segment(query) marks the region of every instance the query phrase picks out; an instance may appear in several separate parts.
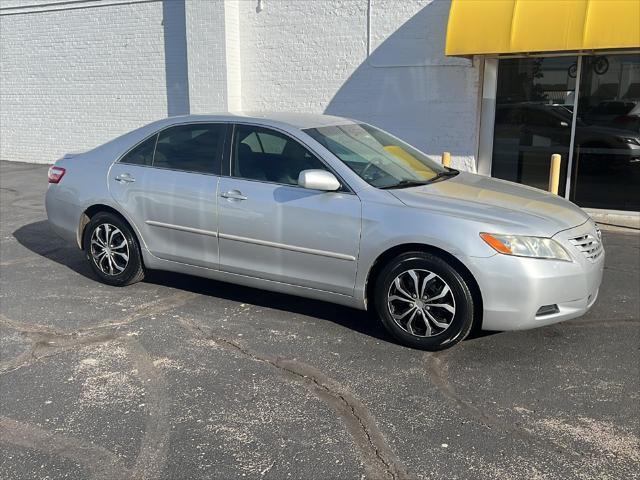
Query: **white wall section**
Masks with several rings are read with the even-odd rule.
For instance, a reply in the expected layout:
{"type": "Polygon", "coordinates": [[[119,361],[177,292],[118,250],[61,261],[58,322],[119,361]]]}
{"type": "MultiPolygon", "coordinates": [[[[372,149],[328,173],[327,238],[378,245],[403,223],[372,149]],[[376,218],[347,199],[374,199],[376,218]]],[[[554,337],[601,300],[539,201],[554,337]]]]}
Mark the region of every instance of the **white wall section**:
{"type": "Polygon", "coordinates": [[[268,0],[261,3],[255,0],[4,0],[0,6],[0,159],[49,163],[69,151],[82,151],[157,118],[184,113],[210,113],[227,110],[324,112],[357,118],[385,128],[435,157],[446,150],[453,153],[454,166],[474,170],[477,142],[480,69],[469,60],[444,57],[444,44],[449,0],[268,0]]]}
{"type": "Polygon", "coordinates": [[[72,4],[74,9],[25,10],[10,11],[4,1],[0,13],[0,159],[8,160],[48,163],[68,152],[82,151],[104,142],[115,136],[167,114],[165,58],[162,17],[162,2],[118,4],[96,7],[94,2],[72,4]]]}

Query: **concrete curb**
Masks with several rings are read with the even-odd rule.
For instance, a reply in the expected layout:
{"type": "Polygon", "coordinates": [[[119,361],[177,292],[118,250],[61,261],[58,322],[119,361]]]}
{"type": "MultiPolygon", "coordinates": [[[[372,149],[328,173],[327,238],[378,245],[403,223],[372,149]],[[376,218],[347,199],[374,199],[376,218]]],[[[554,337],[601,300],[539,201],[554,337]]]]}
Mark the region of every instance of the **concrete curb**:
{"type": "Polygon", "coordinates": [[[606,226],[618,227],[622,227],[635,230],[640,230],[640,212],[622,211],[611,211],[591,209],[584,209],[598,224],[606,226]]]}

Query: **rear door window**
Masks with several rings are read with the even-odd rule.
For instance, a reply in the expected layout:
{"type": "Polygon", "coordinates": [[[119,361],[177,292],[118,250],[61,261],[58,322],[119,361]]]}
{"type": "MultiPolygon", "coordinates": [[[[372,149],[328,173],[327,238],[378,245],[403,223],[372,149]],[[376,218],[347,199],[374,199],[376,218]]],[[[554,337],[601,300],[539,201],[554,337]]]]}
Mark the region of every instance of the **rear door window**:
{"type": "Polygon", "coordinates": [[[171,127],[159,133],[153,160],[154,167],[208,174],[219,174],[226,130],[226,124],[192,124],[171,127]]]}

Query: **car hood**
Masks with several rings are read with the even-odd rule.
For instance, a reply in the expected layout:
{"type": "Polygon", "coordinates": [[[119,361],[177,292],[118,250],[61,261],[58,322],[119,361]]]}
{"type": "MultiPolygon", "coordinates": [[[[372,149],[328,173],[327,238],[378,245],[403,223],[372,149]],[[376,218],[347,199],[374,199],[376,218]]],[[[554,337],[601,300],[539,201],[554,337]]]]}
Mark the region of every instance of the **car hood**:
{"type": "Polygon", "coordinates": [[[591,218],[577,206],[563,198],[538,189],[506,181],[465,172],[461,172],[454,177],[423,186],[401,189],[387,190],[407,206],[428,210],[432,212],[467,218],[487,224],[487,228],[494,228],[493,233],[507,233],[551,236],[560,231],[580,225],[591,218]]]}
{"type": "Polygon", "coordinates": [[[578,126],[576,130],[577,134],[581,136],[588,135],[598,134],[606,136],[621,138],[632,138],[636,139],[640,138],[639,133],[631,130],[599,125],[592,125],[584,124],[578,126]]]}

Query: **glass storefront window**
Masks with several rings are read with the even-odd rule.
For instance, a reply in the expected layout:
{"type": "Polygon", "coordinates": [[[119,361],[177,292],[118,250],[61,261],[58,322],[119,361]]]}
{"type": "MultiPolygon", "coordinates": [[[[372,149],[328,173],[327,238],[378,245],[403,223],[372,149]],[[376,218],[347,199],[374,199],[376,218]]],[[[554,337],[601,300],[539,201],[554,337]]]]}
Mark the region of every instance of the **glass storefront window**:
{"type": "Polygon", "coordinates": [[[575,95],[577,57],[503,59],[499,61],[493,148],[492,176],[544,189],[548,187],[550,159],[552,154],[557,153],[562,156],[560,194],[563,194],[571,135],[571,126],[575,95]]]}
{"type": "Polygon", "coordinates": [[[574,56],[500,59],[498,69],[492,164],[492,176],[547,190],[551,154],[558,153],[562,158],[559,195],[565,195],[565,190],[574,108],[576,108],[576,124],[570,183],[569,198],[582,207],[640,211],[640,53],[584,56],[581,60],[581,69],[578,73],[578,58],[574,56]],[[576,100],[576,80],[581,83],[576,100]]]}
{"type": "Polygon", "coordinates": [[[577,118],[570,199],[582,207],[587,207],[620,210],[640,210],[640,54],[608,55],[583,57],[577,111],[577,118]]]}

